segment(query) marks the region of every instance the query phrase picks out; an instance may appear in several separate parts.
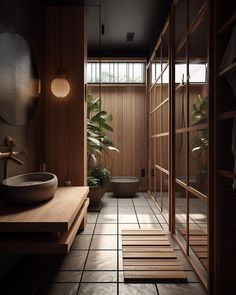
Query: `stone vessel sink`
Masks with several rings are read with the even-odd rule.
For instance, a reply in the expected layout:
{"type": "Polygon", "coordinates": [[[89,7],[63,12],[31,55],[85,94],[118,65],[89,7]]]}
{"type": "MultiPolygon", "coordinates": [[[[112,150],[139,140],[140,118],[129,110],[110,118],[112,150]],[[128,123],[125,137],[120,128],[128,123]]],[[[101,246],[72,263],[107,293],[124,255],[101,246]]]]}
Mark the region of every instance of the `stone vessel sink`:
{"type": "Polygon", "coordinates": [[[37,172],[35,173],[23,174],[5,179],[2,183],[3,193],[3,197],[5,202],[16,205],[28,205],[37,203],[45,201],[50,199],[54,197],[55,192],[57,188],[58,182],[57,176],[51,173],[43,172],[37,172]]]}

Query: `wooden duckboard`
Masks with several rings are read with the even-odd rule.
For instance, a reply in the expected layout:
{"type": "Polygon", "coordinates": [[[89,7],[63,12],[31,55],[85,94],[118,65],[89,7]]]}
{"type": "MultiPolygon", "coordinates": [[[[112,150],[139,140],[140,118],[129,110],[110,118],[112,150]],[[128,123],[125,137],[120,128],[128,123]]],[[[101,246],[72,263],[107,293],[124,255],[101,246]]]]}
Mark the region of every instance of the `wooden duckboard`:
{"type": "Polygon", "coordinates": [[[180,264],[163,230],[122,230],[122,248],[123,260],[124,278],[124,282],[129,283],[134,283],[163,282],[170,282],[174,283],[179,282],[187,282],[187,277],[180,264]]]}

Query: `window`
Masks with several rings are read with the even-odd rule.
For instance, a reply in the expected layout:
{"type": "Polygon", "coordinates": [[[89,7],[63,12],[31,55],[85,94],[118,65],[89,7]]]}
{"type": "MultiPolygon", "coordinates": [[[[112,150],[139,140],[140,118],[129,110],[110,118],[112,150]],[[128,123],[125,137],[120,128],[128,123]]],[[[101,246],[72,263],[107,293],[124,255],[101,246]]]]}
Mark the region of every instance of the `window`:
{"type": "Polygon", "coordinates": [[[101,67],[101,83],[110,84],[108,83],[117,84],[127,84],[145,83],[145,70],[146,64],[143,62],[100,62],[102,63],[96,62],[87,62],[87,82],[90,83],[95,83],[95,84],[100,82],[100,65],[101,67]]]}
{"type": "MultiPolygon", "coordinates": [[[[190,63],[189,66],[189,74],[190,78],[189,79],[189,83],[206,83],[206,79],[207,65],[204,63],[190,63]]],[[[175,83],[179,83],[186,82],[187,64],[181,63],[179,63],[175,65],[175,83]]],[[[161,68],[161,64],[159,63],[155,63],[157,64],[152,64],[152,83],[155,83],[156,79],[159,75],[155,75],[155,73],[159,73],[161,68]]],[[[164,73],[163,72],[162,81],[164,83],[169,83],[169,66],[167,66],[164,73]]]]}

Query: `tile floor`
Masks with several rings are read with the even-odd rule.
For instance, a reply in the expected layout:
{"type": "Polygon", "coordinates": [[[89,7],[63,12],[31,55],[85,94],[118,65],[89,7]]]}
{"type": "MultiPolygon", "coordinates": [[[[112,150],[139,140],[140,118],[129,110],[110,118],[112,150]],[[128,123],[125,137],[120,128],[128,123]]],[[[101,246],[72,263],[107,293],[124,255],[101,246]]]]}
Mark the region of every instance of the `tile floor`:
{"type": "Polygon", "coordinates": [[[9,277],[1,288],[1,294],[40,295],[81,295],[85,294],[90,295],[115,295],[119,294],[124,295],[170,295],[203,295],[207,294],[194,272],[177,245],[169,236],[171,243],[182,262],[184,270],[187,272],[188,280],[188,284],[124,284],[123,277],[120,233],[122,229],[155,228],[167,230],[167,226],[162,216],[150,197],[144,193],[138,193],[136,198],[122,199],[114,199],[111,193],[106,193],[103,199],[103,206],[100,213],[88,213],[88,223],[84,231],[76,236],[69,255],[31,255],[25,256],[14,272],[9,277]]]}

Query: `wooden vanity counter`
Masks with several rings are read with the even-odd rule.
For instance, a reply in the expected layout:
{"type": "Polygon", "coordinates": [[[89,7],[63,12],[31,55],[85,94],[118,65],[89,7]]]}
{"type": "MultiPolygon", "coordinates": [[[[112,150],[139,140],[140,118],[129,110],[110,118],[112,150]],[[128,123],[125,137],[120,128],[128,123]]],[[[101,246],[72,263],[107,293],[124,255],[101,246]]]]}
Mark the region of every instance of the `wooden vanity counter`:
{"type": "Polygon", "coordinates": [[[67,253],[69,250],[78,230],[83,230],[87,220],[87,208],[89,204],[87,197],[89,189],[88,187],[59,187],[56,192],[54,198],[46,202],[31,206],[12,206],[2,203],[0,205],[0,253],[10,253],[14,254],[21,253],[67,253]]]}

